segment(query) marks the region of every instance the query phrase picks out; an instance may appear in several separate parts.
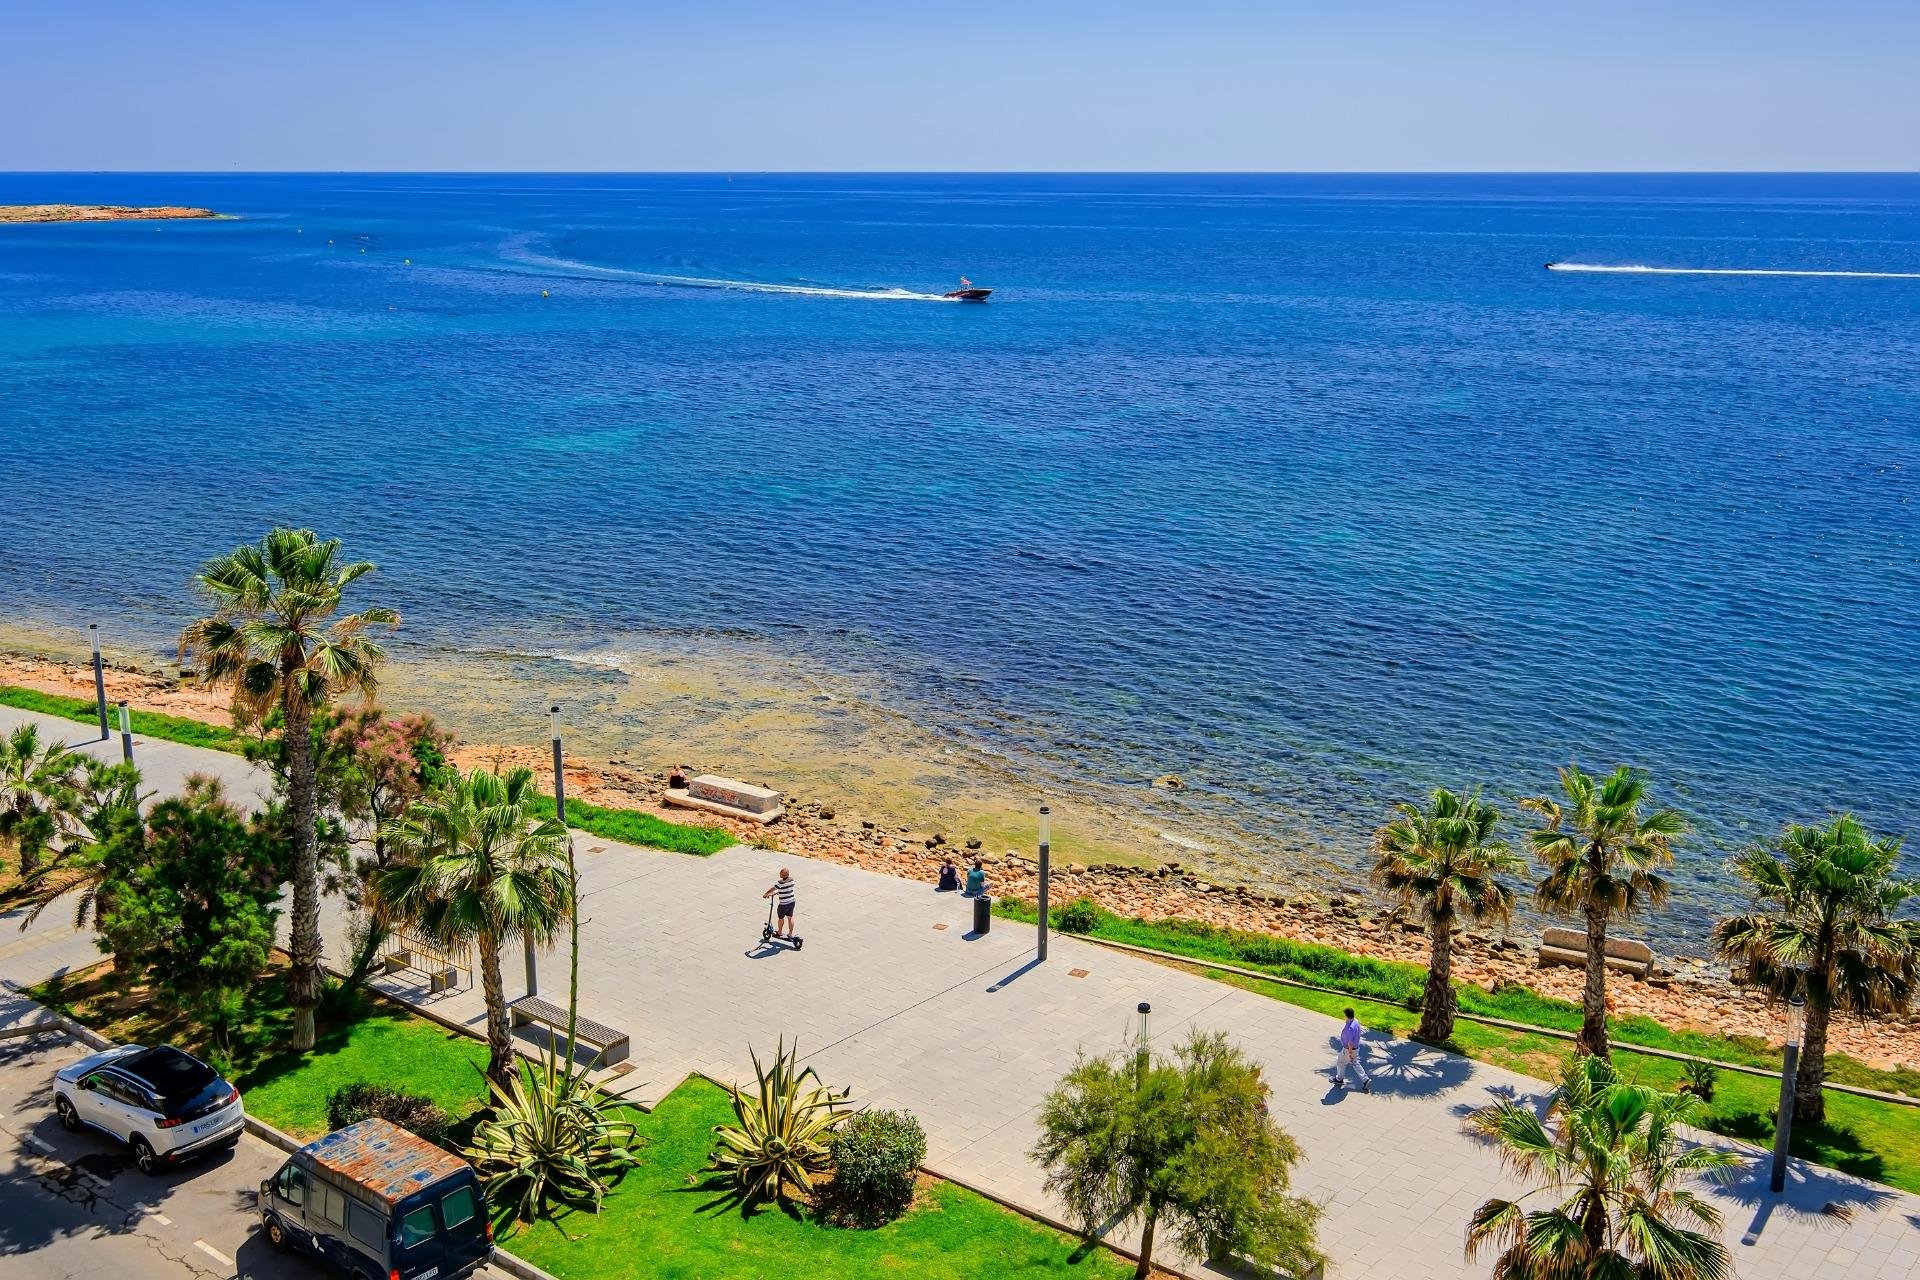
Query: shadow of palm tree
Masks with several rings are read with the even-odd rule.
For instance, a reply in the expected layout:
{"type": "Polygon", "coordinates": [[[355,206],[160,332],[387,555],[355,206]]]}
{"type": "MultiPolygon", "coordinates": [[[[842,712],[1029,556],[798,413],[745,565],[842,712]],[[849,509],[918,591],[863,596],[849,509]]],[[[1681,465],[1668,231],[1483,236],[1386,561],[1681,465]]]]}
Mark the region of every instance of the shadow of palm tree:
{"type": "Polygon", "coordinates": [[[1475,1075],[1476,1069],[1471,1060],[1415,1041],[1369,1035],[1367,1047],[1362,1051],[1365,1064],[1375,1083],[1375,1091],[1419,1097],[1436,1095],[1463,1086],[1475,1075]]]}

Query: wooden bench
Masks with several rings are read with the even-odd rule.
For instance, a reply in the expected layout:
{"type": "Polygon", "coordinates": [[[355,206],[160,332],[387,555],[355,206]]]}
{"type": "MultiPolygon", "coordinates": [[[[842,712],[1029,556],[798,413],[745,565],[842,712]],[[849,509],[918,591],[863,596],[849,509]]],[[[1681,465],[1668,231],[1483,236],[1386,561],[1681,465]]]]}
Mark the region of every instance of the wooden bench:
{"type": "MultiPolygon", "coordinates": [[[[580,1016],[576,1021],[575,1040],[598,1050],[597,1061],[609,1065],[625,1060],[630,1055],[629,1035],[580,1016]]],[[[511,1026],[517,1027],[533,1024],[542,1024],[556,1033],[555,1039],[565,1034],[568,1018],[567,1009],[535,996],[525,996],[509,1003],[511,1026]]]]}
{"type": "MultiPolygon", "coordinates": [[[[1586,933],[1582,930],[1562,928],[1547,928],[1543,934],[1537,961],[1539,967],[1558,964],[1585,968],[1588,955],[1586,933]]],[[[1656,956],[1644,942],[1610,937],[1605,946],[1605,963],[1608,968],[1621,970],[1641,979],[1652,977],[1656,956]]]]}
{"type": "Polygon", "coordinates": [[[384,973],[389,974],[409,970],[421,974],[427,981],[430,994],[437,994],[457,987],[461,967],[456,956],[426,938],[403,931],[394,931],[383,946],[380,958],[384,973]]]}

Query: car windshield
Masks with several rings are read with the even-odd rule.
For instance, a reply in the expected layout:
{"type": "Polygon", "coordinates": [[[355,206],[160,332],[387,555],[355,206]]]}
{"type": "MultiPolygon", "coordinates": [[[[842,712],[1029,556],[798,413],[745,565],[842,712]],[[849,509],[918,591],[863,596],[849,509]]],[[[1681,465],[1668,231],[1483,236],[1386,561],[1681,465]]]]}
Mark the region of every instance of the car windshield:
{"type": "Polygon", "coordinates": [[[170,1047],[157,1047],[132,1055],[116,1066],[146,1082],[163,1103],[173,1106],[192,1099],[218,1078],[215,1072],[199,1060],[170,1047]]]}

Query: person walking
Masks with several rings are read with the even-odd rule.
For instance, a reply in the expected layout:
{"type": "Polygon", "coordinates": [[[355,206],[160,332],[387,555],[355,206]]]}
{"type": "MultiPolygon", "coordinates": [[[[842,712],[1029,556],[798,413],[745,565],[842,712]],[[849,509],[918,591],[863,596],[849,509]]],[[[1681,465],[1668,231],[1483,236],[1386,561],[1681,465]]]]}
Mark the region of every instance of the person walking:
{"type": "Polygon", "coordinates": [[[795,885],[788,869],[783,867],[779,870],[777,882],[763,894],[763,898],[775,898],[778,925],[775,932],[781,937],[793,938],[795,902],[795,885]]]}
{"type": "Polygon", "coordinates": [[[1346,1088],[1349,1074],[1357,1075],[1363,1093],[1371,1094],[1371,1081],[1360,1058],[1360,1050],[1364,1029],[1358,1022],[1353,1008],[1345,1008],[1345,1021],[1338,1034],[1340,1047],[1334,1074],[1335,1088],[1346,1088]]]}

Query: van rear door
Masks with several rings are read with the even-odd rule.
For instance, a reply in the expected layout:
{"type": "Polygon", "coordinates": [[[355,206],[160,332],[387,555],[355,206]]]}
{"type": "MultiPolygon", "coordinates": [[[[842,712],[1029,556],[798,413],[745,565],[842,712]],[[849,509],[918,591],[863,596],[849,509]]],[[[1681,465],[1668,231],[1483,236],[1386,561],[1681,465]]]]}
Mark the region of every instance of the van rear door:
{"type": "Polygon", "coordinates": [[[441,1183],[405,1199],[396,1211],[393,1240],[393,1264],[402,1280],[440,1280],[464,1272],[487,1257],[491,1249],[485,1200],[476,1179],[469,1175],[441,1183]]]}

